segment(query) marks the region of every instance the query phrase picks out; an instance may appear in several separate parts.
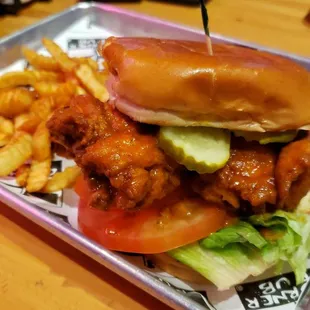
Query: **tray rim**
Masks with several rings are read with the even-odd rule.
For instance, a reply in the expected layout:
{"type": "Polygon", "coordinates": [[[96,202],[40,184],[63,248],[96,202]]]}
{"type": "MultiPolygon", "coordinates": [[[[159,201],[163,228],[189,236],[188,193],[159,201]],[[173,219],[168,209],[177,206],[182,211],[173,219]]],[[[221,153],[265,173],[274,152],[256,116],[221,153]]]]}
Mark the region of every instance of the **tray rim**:
{"type": "Polygon", "coordinates": [[[59,238],[93,259],[120,276],[169,306],[175,309],[191,309],[204,310],[208,309],[195,302],[195,301],[183,295],[176,290],[161,282],[147,272],[122,258],[115,252],[106,249],[94,241],[90,239],[77,230],[72,227],[61,219],[49,213],[33,203],[29,202],[19,195],[14,193],[7,189],[4,185],[0,184],[0,201],[4,204],[59,238]]]}
{"type": "MultiPolygon", "coordinates": [[[[179,23],[176,23],[163,19],[146,14],[142,14],[134,11],[121,8],[114,5],[108,4],[100,4],[92,1],[90,2],[84,2],[76,4],[58,13],[52,15],[48,17],[44,18],[38,22],[26,27],[16,31],[11,34],[0,39],[0,46],[10,40],[19,36],[26,32],[36,28],[48,22],[50,22],[72,11],[80,9],[88,9],[95,8],[102,9],[105,11],[115,12],[121,14],[134,17],[151,22],[164,25],[171,27],[177,27],[181,30],[188,31],[204,36],[204,32],[198,28],[179,23]]],[[[271,53],[290,58],[296,61],[310,64],[310,56],[308,57],[302,56],[297,54],[284,51],[285,50],[270,47],[253,42],[248,41],[232,37],[228,37],[211,31],[211,38],[220,40],[224,40],[228,43],[232,44],[245,46],[251,48],[262,50],[271,53]]]]}
{"type": "MultiPolygon", "coordinates": [[[[137,12],[130,10],[123,9],[116,6],[103,4],[99,4],[94,2],[90,2],[90,6],[99,7],[103,7],[107,11],[111,11],[121,13],[142,19],[144,19],[156,23],[162,24],[173,27],[177,27],[180,29],[193,32],[197,34],[201,34],[204,38],[205,35],[203,31],[198,28],[179,23],[176,23],[163,19],[146,14],[141,14],[137,12]]],[[[228,37],[211,31],[210,34],[211,38],[221,40],[225,40],[227,43],[239,45],[261,50],[286,57],[289,57],[296,60],[296,61],[307,62],[310,64],[310,57],[305,57],[294,53],[290,53],[280,49],[270,47],[240,39],[232,37],[228,37]]]]}

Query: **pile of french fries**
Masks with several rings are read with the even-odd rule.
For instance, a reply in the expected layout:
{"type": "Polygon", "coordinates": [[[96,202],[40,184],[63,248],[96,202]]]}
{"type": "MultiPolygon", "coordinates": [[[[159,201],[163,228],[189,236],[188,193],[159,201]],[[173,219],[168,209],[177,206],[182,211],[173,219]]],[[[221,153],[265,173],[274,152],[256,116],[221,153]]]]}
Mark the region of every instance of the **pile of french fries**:
{"type": "Polygon", "coordinates": [[[43,56],[26,47],[22,47],[22,53],[33,69],[19,72],[10,72],[0,76],[0,177],[7,176],[15,172],[16,181],[19,186],[26,188],[27,192],[40,192],[49,193],[72,187],[81,172],[79,167],[75,166],[66,168],[63,172],[59,172],[50,177],[52,155],[50,136],[46,126],[47,121],[55,109],[68,105],[74,95],[90,94],[104,103],[110,98],[104,84],[106,77],[105,71],[99,71],[97,62],[90,58],[71,58],[52,40],[45,38],[41,41],[52,57],[43,56]]]}

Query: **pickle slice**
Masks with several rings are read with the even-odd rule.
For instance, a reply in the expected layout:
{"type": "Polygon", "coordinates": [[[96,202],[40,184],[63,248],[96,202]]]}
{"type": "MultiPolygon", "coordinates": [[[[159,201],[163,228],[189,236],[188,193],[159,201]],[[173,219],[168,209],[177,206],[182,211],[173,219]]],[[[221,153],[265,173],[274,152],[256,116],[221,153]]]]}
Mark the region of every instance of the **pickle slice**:
{"type": "Polygon", "coordinates": [[[247,141],[257,141],[261,144],[276,143],[286,143],[290,142],[296,138],[298,132],[296,131],[273,132],[263,132],[265,133],[259,132],[258,132],[236,131],[232,131],[236,137],[242,137],[247,141]]]}
{"type": "Polygon", "coordinates": [[[159,134],[159,144],[162,149],[179,163],[185,166],[189,170],[196,171],[201,174],[206,173],[212,173],[224,166],[228,160],[230,155],[230,132],[226,130],[213,128],[201,127],[161,127],[159,134]]]}

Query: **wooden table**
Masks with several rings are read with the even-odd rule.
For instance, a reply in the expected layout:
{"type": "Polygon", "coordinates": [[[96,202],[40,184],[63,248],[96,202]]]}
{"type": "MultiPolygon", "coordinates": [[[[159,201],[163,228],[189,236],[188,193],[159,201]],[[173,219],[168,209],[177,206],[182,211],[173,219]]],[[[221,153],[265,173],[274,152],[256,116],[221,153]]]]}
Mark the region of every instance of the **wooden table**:
{"type": "MultiPolygon", "coordinates": [[[[302,21],[310,9],[310,0],[212,0],[208,5],[211,25],[210,27],[213,32],[240,39],[259,43],[271,47],[277,48],[304,56],[310,57],[310,25],[302,21]]],[[[189,6],[177,5],[151,1],[143,1],[140,3],[127,3],[119,4],[119,6],[128,9],[151,15],[200,28],[201,28],[201,21],[199,7],[195,6],[189,6]]],[[[50,3],[37,3],[28,7],[21,12],[19,17],[7,17],[0,19],[0,37],[29,25],[51,14],[56,13],[77,2],[76,0],[54,0],[50,3]]]]}
{"type": "MultiPolygon", "coordinates": [[[[70,309],[79,310],[90,309],[94,310],[101,309],[167,309],[169,308],[63,242],[30,222],[15,212],[0,204],[0,309],[35,309],[46,310],[70,309]]],[[[302,21],[310,7],[309,0],[214,0],[208,5],[212,31],[225,35],[255,42],[310,57],[310,28],[302,21]]],[[[75,0],[55,0],[50,3],[36,3],[26,8],[16,17],[9,16],[0,18],[0,37],[4,36],[31,24],[51,14],[58,12],[75,3],[75,0]]],[[[119,4],[119,6],[196,27],[201,27],[200,13],[198,7],[190,7],[161,3],[144,1],[140,3],[119,4]]]]}

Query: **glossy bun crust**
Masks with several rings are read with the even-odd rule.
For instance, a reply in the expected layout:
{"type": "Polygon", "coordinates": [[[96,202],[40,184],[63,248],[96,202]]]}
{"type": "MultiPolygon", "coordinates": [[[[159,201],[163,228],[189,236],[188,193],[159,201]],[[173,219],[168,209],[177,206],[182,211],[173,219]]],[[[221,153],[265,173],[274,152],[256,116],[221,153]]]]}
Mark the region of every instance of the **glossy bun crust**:
{"type": "Polygon", "coordinates": [[[254,50],[230,45],[218,44],[213,44],[214,57],[207,54],[205,43],[186,41],[167,40],[144,38],[119,38],[111,37],[98,49],[107,62],[111,75],[109,86],[117,108],[137,121],[162,125],[191,126],[205,126],[254,131],[275,131],[293,129],[310,129],[310,73],[304,68],[296,63],[285,58],[254,50]]]}

